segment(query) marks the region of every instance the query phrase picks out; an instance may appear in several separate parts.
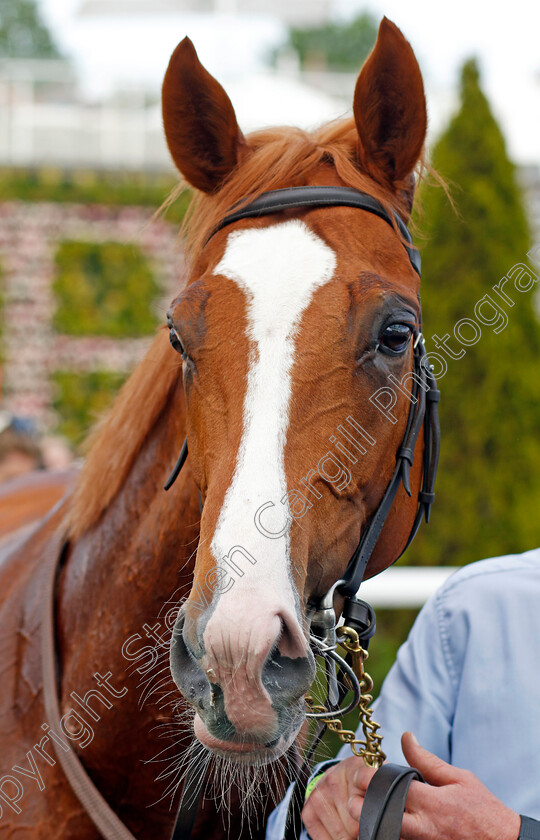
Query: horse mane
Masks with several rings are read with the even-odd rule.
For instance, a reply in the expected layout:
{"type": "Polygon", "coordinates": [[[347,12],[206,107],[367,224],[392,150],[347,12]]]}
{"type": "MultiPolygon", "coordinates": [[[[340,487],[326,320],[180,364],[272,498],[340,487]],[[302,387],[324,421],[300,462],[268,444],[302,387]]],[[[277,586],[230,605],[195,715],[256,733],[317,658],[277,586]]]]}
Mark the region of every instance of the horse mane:
{"type": "MultiPolygon", "coordinates": [[[[407,214],[406,202],[399,197],[399,190],[393,194],[359,169],[356,159],[358,136],[353,118],[330,122],[310,133],[293,127],[269,128],[250,134],[247,139],[251,152],[217,192],[211,195],[195,192],[181,229],[185,242],[185,251],[189,269],[197,259],[207,239],[219,222],[233,206],[248,202],[264,192],[285,187],[305,185],[309,177],[321,166],[333,167],[345,185],[371,194],[388,209],[407,214]]],[[[145,357],[122,388],[110,412],[91,433],[86,447],[88,454],[73,496],[68,519],[68,535],[76,539],[96,525],[123,485],[136,458],[167,402],[180,374],[179,363],[173,363],[167,334],[161,330],[145,357]]],[[[163,207],[169,206],[188,185],[181,181],[163,207]]]]}
{"type": "Polygon", "coordinates": [[[67,518],[67,536],[74,539],[79,538],[97,523],[105,511],[120,491],[139,452],[178,383],[181,376],[181,363],[176,361],[170,347],[167,331],[162,327],[144,358],[137,366],[120,391],[110,411],[95,427],[84,445],[88,453],[73,495],[67,518]]]}

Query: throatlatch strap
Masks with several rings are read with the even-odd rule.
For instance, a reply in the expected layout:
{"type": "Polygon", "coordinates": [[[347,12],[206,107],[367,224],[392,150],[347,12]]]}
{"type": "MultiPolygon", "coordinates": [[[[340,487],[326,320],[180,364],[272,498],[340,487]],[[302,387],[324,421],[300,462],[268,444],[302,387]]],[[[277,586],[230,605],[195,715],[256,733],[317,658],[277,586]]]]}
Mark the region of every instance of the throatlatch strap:
{"type": "Polygon", "coordinates": [[[188,454],[187,436],[183,443],[176,463],[171,473],[164,486],[164,490],[167,491],[172,487],[181,471],[188,454]]]}

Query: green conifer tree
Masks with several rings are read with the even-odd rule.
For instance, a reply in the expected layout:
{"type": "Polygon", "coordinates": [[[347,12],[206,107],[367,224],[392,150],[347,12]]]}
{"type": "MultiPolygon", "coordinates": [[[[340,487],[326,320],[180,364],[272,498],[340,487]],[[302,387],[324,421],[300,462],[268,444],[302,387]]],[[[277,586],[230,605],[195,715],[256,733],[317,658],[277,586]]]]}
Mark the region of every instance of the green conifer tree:
{"type": "Polygon", "coordinates": [[[1,0],[0,7],[0,57],[13,58],[59,58],[60,54],[47,28],[41,20],[34,0],[1,0]]]}
{"type": "MultiPolygon", "coordinates": [[[[422,297],[426,349],[447,358],[447,372],[439,378],[442,445],[435,500],[429,525],[424,525],[400,564],[407,565],[460,565],[490,556],[527,550],[540,545],[540,328],[534,305],[538,282],[527,293],[517,290],[513,279],[519,279],[519,269],[503,287],[514,306],[500,297],[492,288],[519,263],[528,263],[526,254],[530,246],[528,227],[513,165],[508,160],[503,137],[480,86],[477,64],[469,60],[462,69],[460,108],[433,150],[432,163],[449,184],[457,213],[441,187],[425,186],[421,192],[423,210],[417,226],[424,235],[422,297]],[[466,317],[477,322],[482,332],[476,344],[463,347],[455,337],[453,328],[466,317]],[[497,317],[492,309],[493,326],[480,323],[474,308],[488,294],[504,314],[497,317]],[[465,349],[464,357],[452,360],[436,346],[435,335],[441,339],[450,334],[448,345],[455,355],[465,349]]],[[[378,610],[378,630],[370,649],[370,669],[377,693],[401,643],[405,640],[416,614],[410,610],[378,610]]],[[[473,327],[462,326],[462,335],[473,339],[473,327]]],[[[488,321],[491,312],[488,305],[480,311],[488,321]]],[[[533,272],[540,273],[540,267],[529,263],[533,272]]]]}
{"type": "Polygon", "coordinates": [[[447,360],[447,371],[440,381],[441,395],[442,452],[431,523],[409,550],[406,562],[416,564],[462,564],[492,555],[519,552],[540,545],[540,326],[533,306],[538,283],[525,292],[517,290],[514,280],[527,287],[527,277],[511,267],[526,263],[530,240],[522,197],[516,184],[515,171],[507,156],[504,139],[481,89],[477,64],[471,59],[462,68],[460,109],[433,150],[433,165],[449,183],[458,213],[455,213],[442,189],[431,187],[424,189],[422,227],[428,236],[422,251],[424,274],[422,297],[427,350],[436,350],[437,339],[449,334],[448,348],[463,358],[449,359],[446,351],[438,350],[447,360]],[[474,326],[460,319],[473,319],[482,331],[475,344],[464,346],[456,338],[455,329],[471,342],[474,338],[474,326]],[[511,303],[491,288],[509,271],[513,275],[503,288],[511,303]],[[478,305],[487,294],[501,311],[498,316],[491,304],[478,305]]]}

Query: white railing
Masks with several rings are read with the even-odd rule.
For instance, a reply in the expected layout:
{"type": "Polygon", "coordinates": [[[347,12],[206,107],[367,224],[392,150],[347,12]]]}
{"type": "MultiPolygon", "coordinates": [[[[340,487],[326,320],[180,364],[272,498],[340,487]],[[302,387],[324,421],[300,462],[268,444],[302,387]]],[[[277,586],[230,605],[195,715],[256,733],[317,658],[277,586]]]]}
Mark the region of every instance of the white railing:
{"type": "Polygon", "coordinates": [[[0,104],[0,166],[57,166],[61,168],[98,169],[171,170],[170,157],[164,141],[159,109],[130,109],[103,105],[94,107],[75,104],[41,104],[22,102],[6,107],[0,104]]]}
{"type": "Polygon", "coordinates": [[[363,583],[358,595],[376,608],[420,608],[457,568],[453,567],[394,567],[386,570],[379,575],[363,583]]]}
{"type": "Polygon", "coordinates": [[[146,94],[127,89],[114,100],[95,104],[81,101],[73,71],[65,61],[13,60],[0,60],[0,166],[56,166],[64,168],[171,170],[170,158],[164,139],[158,96],[149,103],[146,94]]]}

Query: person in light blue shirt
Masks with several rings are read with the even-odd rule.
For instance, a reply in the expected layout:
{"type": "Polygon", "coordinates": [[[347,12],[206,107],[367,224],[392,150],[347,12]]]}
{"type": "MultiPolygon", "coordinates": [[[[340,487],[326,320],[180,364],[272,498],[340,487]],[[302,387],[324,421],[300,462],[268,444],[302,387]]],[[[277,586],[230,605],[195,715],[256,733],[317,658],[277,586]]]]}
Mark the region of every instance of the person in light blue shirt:
{"type": "MultiPolygon", "coordinates": [[[[540,548],[523,554],[490,559],[471,564],[452,575],[424,606],[385,681],[374,709],[374,718],[382,725],[383,747],[389,761],[418,767],[428,784],[411,783],[402,830],[402,840],[514,840],[540,837],[540,774],[540,548]]],[[[345,746],[338,755],[338,762],[326,762],[314,769],[313,779],[323,771],[304,808],[302,840],[355,840],[365,791],[373,773],[345,746]]],[[[282,840],[290,791],[270,817],[265,840],[282,840]]]]}

